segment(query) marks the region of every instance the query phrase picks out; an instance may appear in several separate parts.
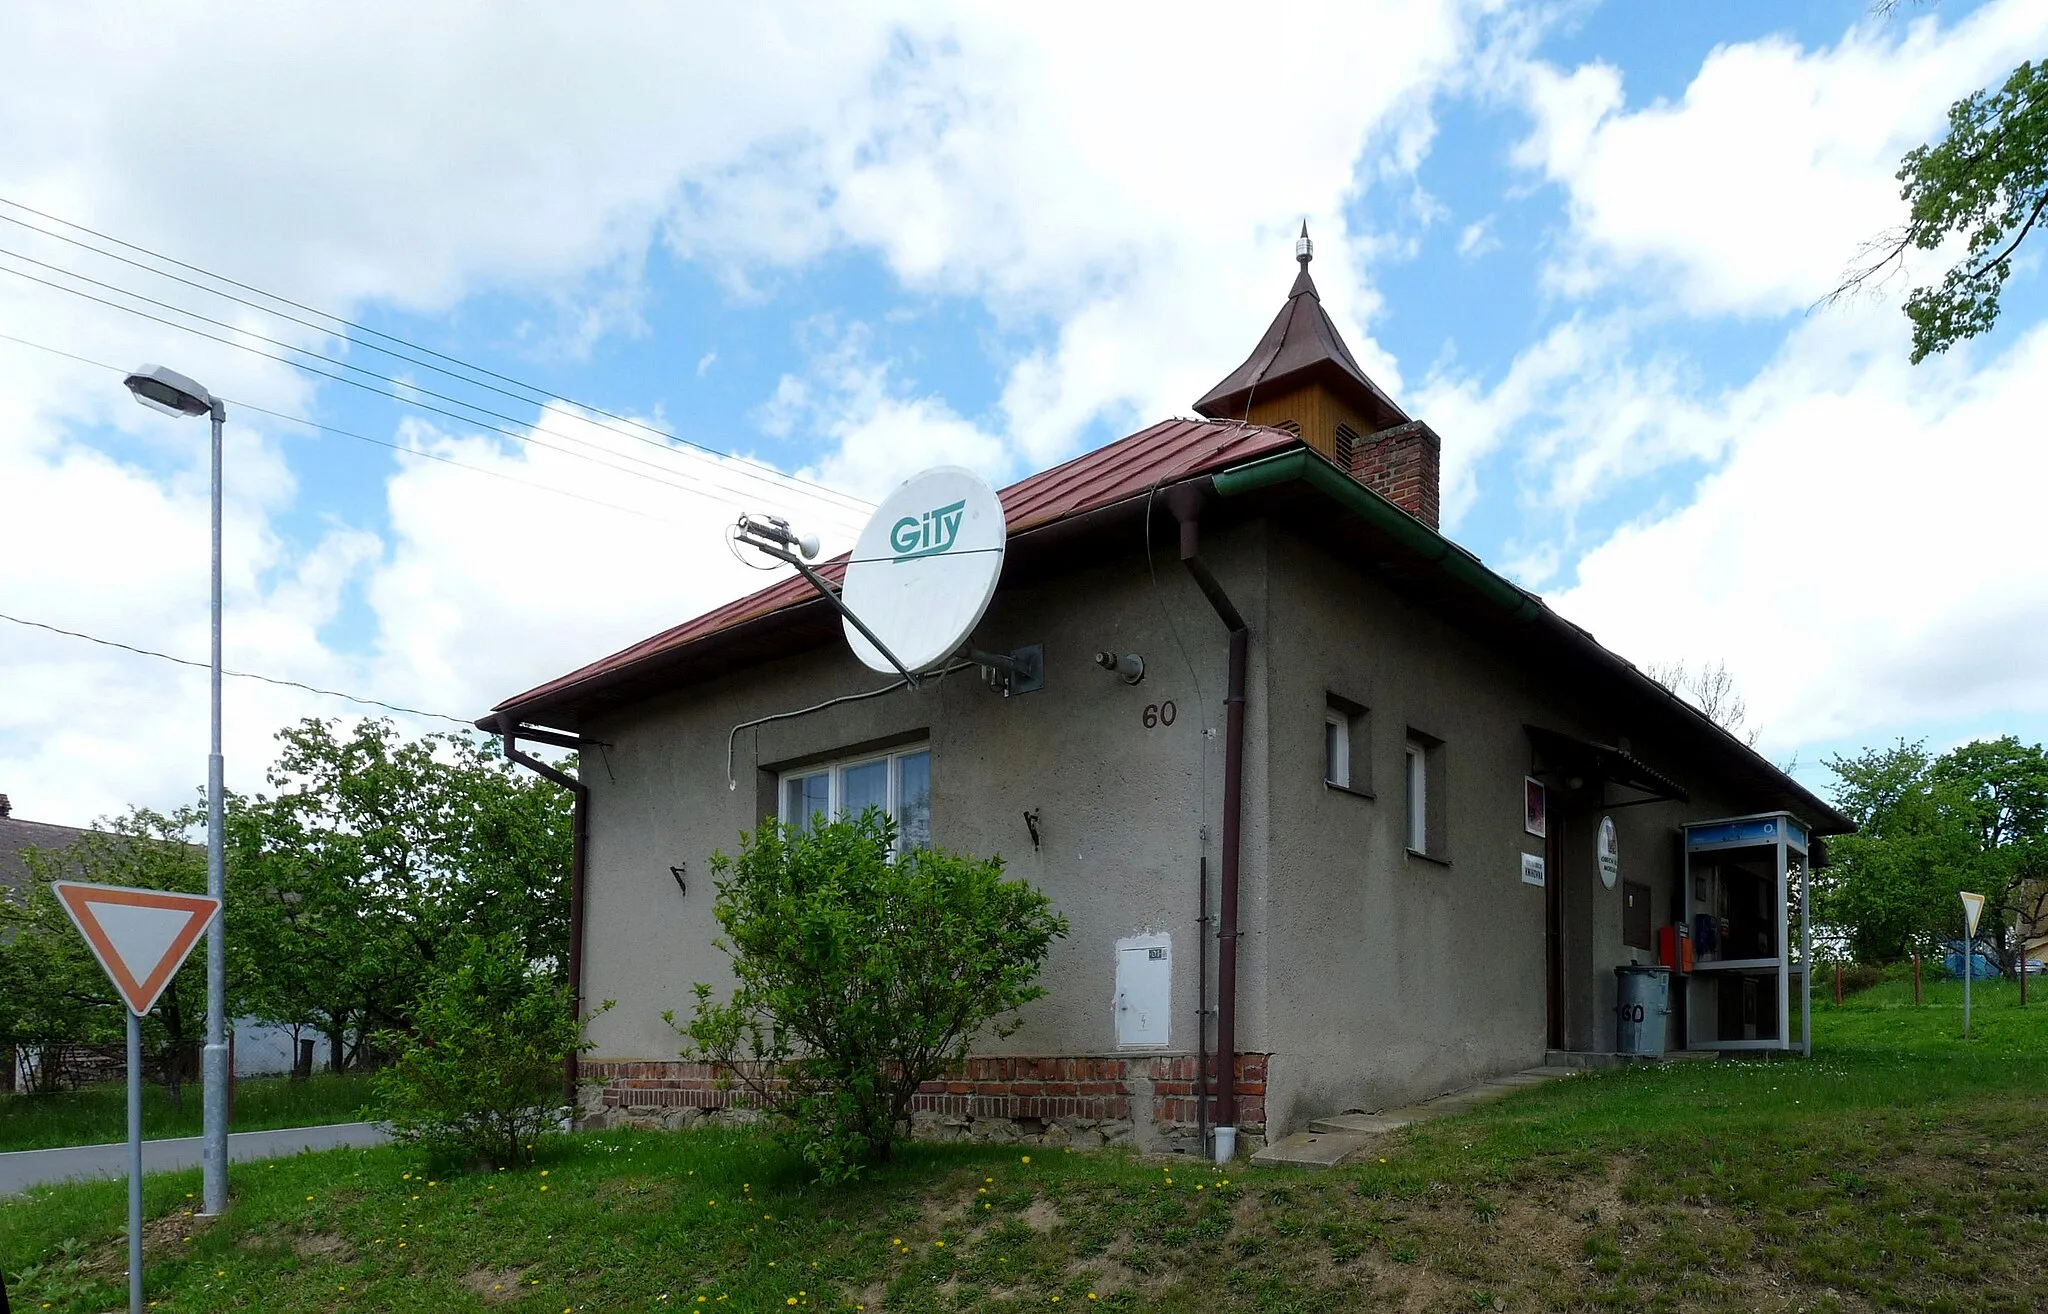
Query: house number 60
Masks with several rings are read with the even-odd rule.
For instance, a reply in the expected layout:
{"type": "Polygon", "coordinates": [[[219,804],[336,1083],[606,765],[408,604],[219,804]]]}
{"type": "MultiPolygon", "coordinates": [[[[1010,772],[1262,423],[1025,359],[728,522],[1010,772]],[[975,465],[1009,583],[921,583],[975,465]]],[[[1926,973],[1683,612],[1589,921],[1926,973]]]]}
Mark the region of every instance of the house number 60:
{"type": "Polygon", "coordinates": [[[1172,726],[1177,718],[1177,708],[1173,701],[1169,700],[1162,703],[1147,705],[1144,710],[1142,718],[1144,726],[1149,729],[1161,726],[1172,726]]]}

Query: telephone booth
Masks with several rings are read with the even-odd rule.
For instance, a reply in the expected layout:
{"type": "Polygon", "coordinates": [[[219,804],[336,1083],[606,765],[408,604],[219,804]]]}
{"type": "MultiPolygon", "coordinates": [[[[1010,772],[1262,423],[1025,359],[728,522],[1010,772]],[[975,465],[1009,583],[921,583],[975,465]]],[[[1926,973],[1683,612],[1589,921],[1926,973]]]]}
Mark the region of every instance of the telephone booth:
{"type": "Polygon", "coordinates": [[[1672,929],[1689,941],[1691,968],[1682,978],[1680,1021],[1684,1048],[1695,1050],[1771,1050],[1811,1052],[1810,834],[1790,813],[1778,812],[1684,825],[1684,888],[1678,905],[1686,914],[1672,929]]]}

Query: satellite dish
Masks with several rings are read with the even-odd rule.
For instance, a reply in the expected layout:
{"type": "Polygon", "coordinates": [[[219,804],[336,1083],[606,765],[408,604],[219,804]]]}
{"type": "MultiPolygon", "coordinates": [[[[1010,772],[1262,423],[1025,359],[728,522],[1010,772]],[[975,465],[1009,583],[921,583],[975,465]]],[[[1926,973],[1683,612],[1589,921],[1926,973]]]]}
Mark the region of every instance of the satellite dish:
{"type": "MultiPolygon", "coordinates": [[[[931,669],[957,653],[980,620],[995,592],[1008,538],[1002,508],[994,491],[975,472],[945,465],[914,475],[881,503],[856,542],[845,577],[841,600],[913,674],[931,669]]],[[[848,620],[842,624],[852,653],[872,670],[894,673],[896,666],[848,620]]]]}

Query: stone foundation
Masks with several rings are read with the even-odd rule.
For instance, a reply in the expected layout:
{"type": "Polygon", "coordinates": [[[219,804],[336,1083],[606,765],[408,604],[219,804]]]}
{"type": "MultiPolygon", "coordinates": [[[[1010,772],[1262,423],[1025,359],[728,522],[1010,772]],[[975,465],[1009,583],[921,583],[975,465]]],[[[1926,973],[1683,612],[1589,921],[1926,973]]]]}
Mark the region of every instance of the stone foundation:
{"type": "MultiPolygon", "coordinates": [[[[913,1098],[909,1131],[913,1138],[1091,1149],[1123,1144],[1144,1152],[1200,1153],[1195,1088],[1197,1061],[1193,1055],[972,1058],[945,1078],[925,1083],[913,1098]]],[[[704,1125],[747,1124],[762,1116],[745,1105],[746,1092],[736,1084],[723,1090],[711,1065],[684,1061],[648,1062],[596,1060],[581,1064],[583,1126],[679,1130],[704,1125]]],[[[1236,1062],[1241,1152],[1249,1153],[1264,1144],[1266,1055],[1239,1054],[1236,1062]]]]}

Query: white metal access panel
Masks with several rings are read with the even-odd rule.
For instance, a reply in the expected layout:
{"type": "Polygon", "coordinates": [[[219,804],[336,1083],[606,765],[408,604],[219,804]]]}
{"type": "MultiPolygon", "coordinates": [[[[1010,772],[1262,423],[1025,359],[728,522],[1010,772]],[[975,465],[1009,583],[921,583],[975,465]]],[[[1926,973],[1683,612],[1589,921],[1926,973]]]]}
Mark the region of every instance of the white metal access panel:
{"type": "Polygon", "coordinates": [[[1169,1020],[1171,1008],[1171,964],[1170,937],[1163,933],[1121,938],[1117,943],[1116,995],[1115,999],[1117,1044],[1121,1046],[1166,1046],[1169,1042],[1169,1020]]]}

